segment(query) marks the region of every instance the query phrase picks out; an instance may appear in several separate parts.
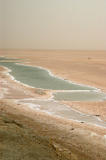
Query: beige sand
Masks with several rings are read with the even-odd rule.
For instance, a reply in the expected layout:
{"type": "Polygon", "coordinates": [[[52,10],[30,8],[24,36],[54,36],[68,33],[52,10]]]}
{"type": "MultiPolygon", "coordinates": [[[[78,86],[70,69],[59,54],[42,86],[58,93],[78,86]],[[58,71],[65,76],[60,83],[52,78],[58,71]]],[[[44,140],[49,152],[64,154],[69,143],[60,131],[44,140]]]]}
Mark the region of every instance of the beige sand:
{"type": "MultiPolygon", "coordinates": [[[[8,51],[0,51],[0,56],[4,56],[14,58],[23,58],[23,60],[29,64],[37,66],[41,66],[47,68],[53,72],[53,73],[66,79],[71,80],[75,82],[93,86],[99,88],[106,93],[106,69],[105,71],[106,65],[106,51],[96,51],[92,52],[88,51],[44,51],[13,51],[8,51]]],[[[57,142],[59,140],[59,144],[62,143],[69,147],[69,150],[71,150],[70,145],[74,146],[74,150],[76,147],[82,155],[90,157],[87,159],[100,160],[105,160],[106,156],[105,154],[106,138],[105,140],[106,131],[105,129],[84,124],[74,122],[70,122],[46,115],[39,114],[32,111],[24,106],[15,105],[14,100],[5,100],[5,99],[1,102],[4,104],[8,104],[12,107],[10,111],[10,107],[6,107],[5,109],[1,107],[1,111],[9,113],[13,113],[31,118],[37,122],[39,122],[41,126],[45,123],[48,127],[48,130],[45,131],[40,128],[38,131],[39,133],[43,133],[48,136],[55,136],[56,132],[60,134],[56,137],[57,142]],[[52,132],[49,132],[50,125],[52,129],[52,132]],[[94,151],[91,147],[95,147],[94,151]]],[[[26,98],[30,94],[31,98],[38,97],[47,98],[49,92],[47,91],[44,92],[44,95],[40,95],[38,90],[38,92],[32,89],[21,85],[14,82],[10,80],[8,76],[3,75],[3,69],[1,66],[1,76],[0,80],[6,79],[4,80],[9,83],[6,85],[5,83],[5,88],[11,89],[9,93],[5,93],[5,97],[8,99],[9,96],[16,100],[20,93],[22,98],[26,98]],[[14,94],[12,85],[18,88],[16,93],[14,94]]],[[[72,107],[77,109],[83,112],[95,115],[99,115],[104,120],[106,120],[106,102],[62,102],[66,103],[72,107]]],[[[0,88],[3,89],[4,85],[3,83],[0,88]]],[[[61,147],[58,148],[62,151],[61,147]]],[[[57,144],[53,146],[59,146],[57,144]]]]}

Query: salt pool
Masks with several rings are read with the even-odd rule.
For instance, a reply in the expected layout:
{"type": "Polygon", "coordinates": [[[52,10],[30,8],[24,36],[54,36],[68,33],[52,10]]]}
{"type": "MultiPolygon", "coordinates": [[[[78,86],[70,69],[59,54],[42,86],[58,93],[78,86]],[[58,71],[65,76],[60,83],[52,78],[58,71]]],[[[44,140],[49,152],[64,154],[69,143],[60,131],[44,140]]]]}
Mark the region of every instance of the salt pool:
{"type": "Polygon", "coordinates": [[[101,92],[93,91],[82,91],[76,92],[77,91],[73,92],[57,92],[53,94],[55,100],[62,101],[60,100],[69,101],[101,101],[106,100],[106,94],[101,92]]]}
{"type": "Polygon", "coordinates": [[[15,77],[15,79],[21,82],[30,86],[43,89],[58,90],[94,90],[95,88],[82,85],[76,84],[73,83],[54,76],[49,73],[48,70],[38,67],[26,66],[21,64],[17,64],[13,62],[0,62],[0,65],[3,66],[4,66],[10,69],[11,70],[10,74],[14,77],[15,77]]]}
{"type": "Polygon", "coordinates": [[[53,99],[55,100],[62,101],[60,100],[69,101],[101,101],[106,100],[106,94],[103,93],[96,89],[96,88],[84,85],[76,84],[58,77],[57,77],[54,75],[49,71],[45,69],[40,67],[36,67],[24,65],[19,62],[14,61],[10,62],[6,60],[19,60],[17,59],[11,59],[3,57],[0,57],[0,65],[6,67],[10,70],[10,75],[12,75],[16,80],[20,82],[36,88],[47,89],[51,90],[55,90],[57,91],[53,93],[53,99]]]}

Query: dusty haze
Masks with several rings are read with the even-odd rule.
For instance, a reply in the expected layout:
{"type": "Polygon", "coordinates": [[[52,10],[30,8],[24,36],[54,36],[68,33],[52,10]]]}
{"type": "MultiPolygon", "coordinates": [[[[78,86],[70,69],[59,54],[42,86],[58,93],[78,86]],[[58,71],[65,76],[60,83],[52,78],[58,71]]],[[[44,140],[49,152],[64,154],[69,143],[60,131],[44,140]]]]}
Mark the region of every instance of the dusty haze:
{"type": "Polygon", "coordinates": [[[4,48],[35,49],[62,49],[83,50],[106,50],[106,0],[0,0],[0,39],[0,48],[4,48]]]}

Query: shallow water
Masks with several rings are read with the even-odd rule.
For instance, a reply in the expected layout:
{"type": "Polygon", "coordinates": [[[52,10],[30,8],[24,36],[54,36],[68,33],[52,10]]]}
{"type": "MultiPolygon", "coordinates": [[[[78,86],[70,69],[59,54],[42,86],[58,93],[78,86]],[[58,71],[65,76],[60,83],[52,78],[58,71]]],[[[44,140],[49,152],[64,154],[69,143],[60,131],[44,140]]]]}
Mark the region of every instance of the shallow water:
{"type": "Polygon", "coordinates": [[[92,91],[81,91],[79,92],[58,92],[53,94],[55,100],[59,100],[60,102],[61,100],[68,101],[99,101],[106,100],[106,94],[100,92],[92,91]]]}
{"type": "Polygon", "coordinates": [[[19,64],[17,64],[13,62],[0,62],[0,65],[7,67],[12,70],[11,71],[10,74],[15,77],[15,79],[21,82],[31,86],[33,87],[45,89],[58,90],[92,90],[95,88],[91,87],[85,86],[71,83],[66,80],[61,79],[57,77],[50,75],[50,73],[45,69],[40,68],[38,67],[26,66],[19,64]]]}
{"type": "Polygon", "coordinates": [[[62,101],[60,100],[69,101],[101,101],[106,100],[106,94],[99,92],[97,92],[97,89],[93,87],[88,87],[90,86],[76,84],[71,82],[55,76],[51,74],[52,73],[47,70],[39,67],[27,66],[26,66],[20,63],[20,61],[14,61],[10,62],[6,60],[20,60],[18,59],[14,59],[10,58],[0,57],[0,65],[6,67],[11,70],[10,74],[18,81],[20,81],[20,82],[36,88],[46,89],[55,90],[60,90],[60,92],[57,92],[53,93],[53,96],[55,100],[62,101]],[[67,91],[69,92],[64,92],[67,91]],[[62,90],[62,93],[61,91],[62,90]]]}

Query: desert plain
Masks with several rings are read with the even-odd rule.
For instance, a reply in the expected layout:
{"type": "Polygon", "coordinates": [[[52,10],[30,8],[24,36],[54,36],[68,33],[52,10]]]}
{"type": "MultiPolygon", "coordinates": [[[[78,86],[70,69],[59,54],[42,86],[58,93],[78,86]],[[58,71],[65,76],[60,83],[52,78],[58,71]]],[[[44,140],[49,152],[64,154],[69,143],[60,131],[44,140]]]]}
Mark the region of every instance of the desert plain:
{"type": "MultiPolygon", "coordinates": [[[[47,90],[41,90],[36,88],[32,88],[23,84],[19,83],[11,78],[8,74],[8,70],[0,66],[0,120],[0,156],[1,160],[16,160],[20,159],[24,160],[53,160],[106,160],[106,128],[102,127],[92,124],[83,123],[72,120],[68,120],[64,118],[57,117],[44,113],[35,110],[29,107],[25,104],[19,103],[18,99],[37,98],[44,100],[50,97],[51,91],[47,90]]],[[[106,51],[81,51],[45,50],[6,50],[0,50],[0,57],[4,56],[8,58],[18,58],[22,60],[24,64],[29,65],[36,66],[40,66],[50,70],[54,75],[58,76],[76,83],[81,84],[87,85],[98,88],[103,92],[106,93],[106,51]]],[[[65,104],[78,111],[85,114],[93,115],[99,117],[102,121],[106,122],[106,101],[82,102],[63,101],[60,103],[65,104]]]]}

